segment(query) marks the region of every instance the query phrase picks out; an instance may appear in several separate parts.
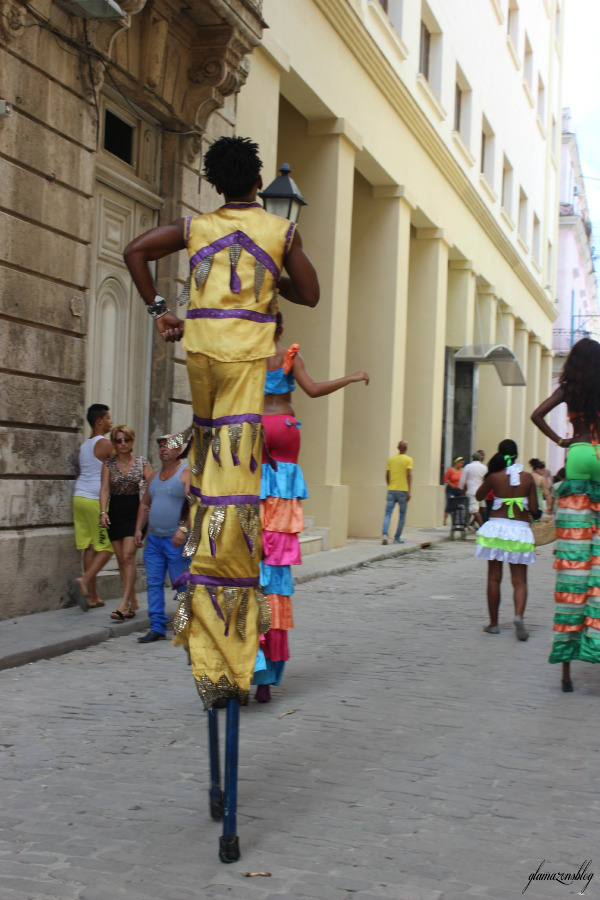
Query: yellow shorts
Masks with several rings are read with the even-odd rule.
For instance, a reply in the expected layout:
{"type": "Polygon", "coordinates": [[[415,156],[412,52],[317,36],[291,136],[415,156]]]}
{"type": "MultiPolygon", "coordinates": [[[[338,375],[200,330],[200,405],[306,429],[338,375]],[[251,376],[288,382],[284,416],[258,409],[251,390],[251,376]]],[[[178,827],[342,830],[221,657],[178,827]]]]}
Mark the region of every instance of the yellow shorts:
{"type": "Polygon", "coordinates": [[[99,500],[85,497],[73,496],[73,513],[76,548],[80,551],[92,546],[95,551],[108,551],[113,552],[113,548],[108,536],[106,529],[100,528],[99,523],[100,507],[99,500]]]}

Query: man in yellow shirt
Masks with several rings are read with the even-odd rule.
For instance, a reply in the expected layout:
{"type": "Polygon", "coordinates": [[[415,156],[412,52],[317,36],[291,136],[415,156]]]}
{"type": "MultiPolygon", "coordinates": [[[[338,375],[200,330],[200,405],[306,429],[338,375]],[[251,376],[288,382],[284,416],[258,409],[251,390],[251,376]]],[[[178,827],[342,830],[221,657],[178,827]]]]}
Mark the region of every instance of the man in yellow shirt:
{"type": "Polygon", "coordinates": [[[398,445],[398,454],[390,458],[387,463],[386,476],[386,482],[388,486],[386,505],[382,533],[382,544],[388,545],[388,533],[391,515],[397,503],[399,507],[399,518],[393,543],[404,543],[405,539],[401,536],[406,516],[407,504],[411,496],[413,459],[406,454],[408,447],[406,441],[400,441],[398,445]]]}

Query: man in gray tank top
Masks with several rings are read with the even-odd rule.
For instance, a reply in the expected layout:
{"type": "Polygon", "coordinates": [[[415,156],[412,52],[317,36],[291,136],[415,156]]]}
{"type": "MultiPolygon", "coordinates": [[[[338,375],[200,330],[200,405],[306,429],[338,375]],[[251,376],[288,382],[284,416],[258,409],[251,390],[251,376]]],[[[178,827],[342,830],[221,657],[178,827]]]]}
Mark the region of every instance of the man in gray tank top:
{"type": "Polygon", "coordinates": [[[177,435],[163,435],[158,439],[161,468],[151,477],[139,507],[136,525],[135,542],[137,547],[142,547],[144,527],[148,524],[148,534],[144,553],[147,587],[148,608],[150,619],[150,630],[137,642],[148,643],[165,639],[167,620],[164,587],[165,579],[168,572],[171,583],[188,568],[190,560],[183,556],[183,547],[187,539],[187,497],[189,493],[190,475],[188,466],[178,459],[182,446],[170,450],[167,443],[173,443],[177,435]]]}

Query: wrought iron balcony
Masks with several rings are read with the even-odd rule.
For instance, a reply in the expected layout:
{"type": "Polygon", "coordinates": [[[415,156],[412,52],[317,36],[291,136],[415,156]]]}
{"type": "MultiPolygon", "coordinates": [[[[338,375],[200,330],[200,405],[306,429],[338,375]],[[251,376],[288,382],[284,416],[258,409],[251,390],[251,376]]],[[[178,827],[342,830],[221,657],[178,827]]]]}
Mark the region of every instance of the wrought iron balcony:
{"type": "Polygon", "coordinates": [[[584,329],[553,329],[553,350],[559,355],[567,355],[574,343],[584,338],[589,338],[592,334],[584,329]]]}

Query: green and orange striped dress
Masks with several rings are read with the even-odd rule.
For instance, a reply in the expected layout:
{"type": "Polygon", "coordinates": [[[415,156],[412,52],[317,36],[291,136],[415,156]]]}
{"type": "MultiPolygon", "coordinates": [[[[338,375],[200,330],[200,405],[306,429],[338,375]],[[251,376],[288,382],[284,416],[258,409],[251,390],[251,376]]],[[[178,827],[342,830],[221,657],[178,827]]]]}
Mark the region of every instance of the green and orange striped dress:
{"type": "Polygon", "coordinates": [[[595,663],[600,662],[600,454],[595,443],[575,443],[569,448],[566,465],[566,478],[559,489],[556,518],[557,538],[554,567],[556,572],[554,629],[554,639],[549,662],[558,663],[579,660],[595,663]]]}

